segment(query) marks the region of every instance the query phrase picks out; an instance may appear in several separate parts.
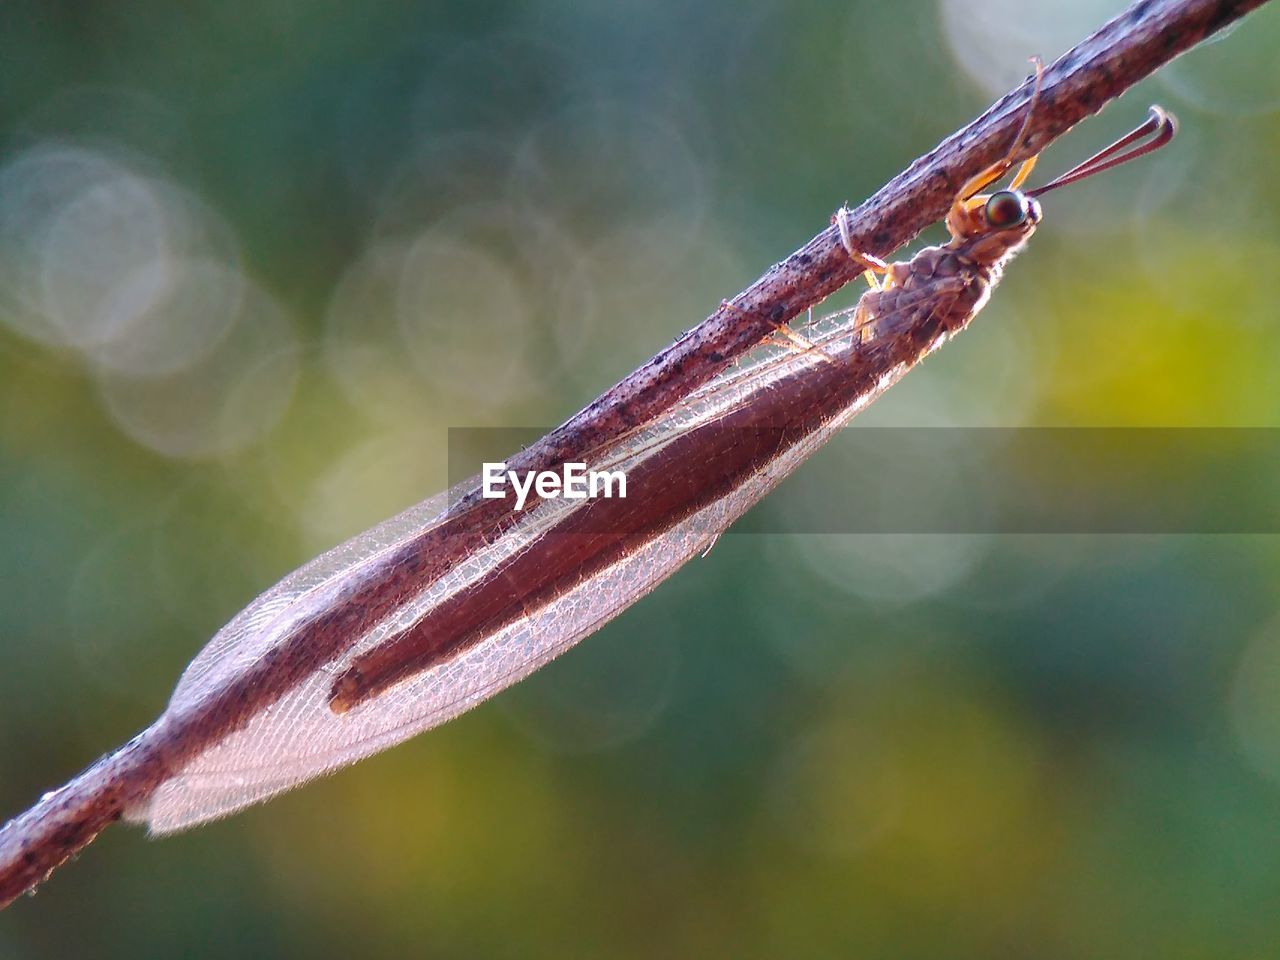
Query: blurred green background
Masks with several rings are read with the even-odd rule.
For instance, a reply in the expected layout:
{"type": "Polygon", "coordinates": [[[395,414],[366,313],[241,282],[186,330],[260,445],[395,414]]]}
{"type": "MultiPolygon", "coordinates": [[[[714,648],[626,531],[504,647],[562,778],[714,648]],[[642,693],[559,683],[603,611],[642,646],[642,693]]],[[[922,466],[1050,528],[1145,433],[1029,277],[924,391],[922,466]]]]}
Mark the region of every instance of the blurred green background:
{"type": "MultiPolygon", "coordinates": [[[[445,485],[446,429],[557,424],[819,230],[841,201],[859,201],[1026,74],[1029,54],[1053,58],[1124,6],[1114,1],[919,0],[895,5],[769,0],[683,4],[633,2],[48,4],[22,0],[0,11],[0,809],[7,817],[155,718],[185,663],[226,619],[291,567],[445,485]]],[[[559,663],[447,727],[239,816],[163,842],[115,827],[38,894],[0,915],[0,957],[330,955],[520,956],[1261,957],[1280,943],[1280,552],[1274,536],[732,536],[559,663]]],[[[1062,170],[1164,103],[1184,124],[1176,147],[1045,200],[1045,223],[978,323],[860,418],[876,425],[1280,426],[1280,185],[1272,161],[1280,149],[1280,9],[1266,8],[1222,40],[1185,57],[1051,149],[1041,174],[1062,170]]],[[[1206,480],[1207,503],[1275,477],[1222,475],[1206,480]]],[[[803,468],[811,481],[842,484],[840,457],[820,455],[803,468]]],[[[786,527],[787,486],[763,505],[786,527]]]]}

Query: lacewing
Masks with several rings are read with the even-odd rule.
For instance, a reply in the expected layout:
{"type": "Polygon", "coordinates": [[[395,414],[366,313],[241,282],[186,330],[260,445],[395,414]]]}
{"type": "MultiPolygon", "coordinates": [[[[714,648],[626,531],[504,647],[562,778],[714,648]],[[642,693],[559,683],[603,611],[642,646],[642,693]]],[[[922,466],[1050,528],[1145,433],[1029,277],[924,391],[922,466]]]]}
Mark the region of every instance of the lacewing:
{"type": "Polygon", "coordinates": [[[302,567],[253,602],[213,638],[184,672],[165,711],[152,726],[0,830],[0,906],[34,886],[111,822],[122,817],[166,834],[222,816],[393,745],[456,716],[523,678],[613,618],[702,551],[855,415],[939,344],[968,324],[1042,217],[1036,196],[1156,149],[1173,137],[1174,120],[1154,107],[1147,123],[1048,185],[1024,193],[1020,188],[1036,158],[1025,162],[1007,189],[981,194],[1010,171],[1015,150],[965,185],[946,220],[952,240],[902,263],[886,264],[852,249],[843,208],[835,218],[850,256],[866,267],[872,287],[853,309],[833,315],[783,348],[763,346],[752,363],[725,373],[665,412],[602,445],[564,457],[626,473],[628,496],[614,499],[532,499],[525,509],[482,497],[475,478],[354,538],[302,567]]]}

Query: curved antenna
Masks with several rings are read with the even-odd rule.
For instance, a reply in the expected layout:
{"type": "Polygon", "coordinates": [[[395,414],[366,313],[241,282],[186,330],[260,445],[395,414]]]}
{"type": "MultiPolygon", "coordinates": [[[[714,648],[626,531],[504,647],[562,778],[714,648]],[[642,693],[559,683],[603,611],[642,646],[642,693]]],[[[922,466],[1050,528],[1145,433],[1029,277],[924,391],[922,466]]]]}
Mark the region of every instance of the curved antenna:
{"type": "Polygon", "coordinates": [[[1044,186],[1028,191],[1027,195],[1034,198],[1050,191],[1101,172],[1157,150],[1170,142],[1177,131],[1177,119],[1158,106],[1153,105],[1147,120],[1140,126],[1044,186]],[[1125,153],[1120,151],[1145,138],[1151,138],[1125,153]]]}

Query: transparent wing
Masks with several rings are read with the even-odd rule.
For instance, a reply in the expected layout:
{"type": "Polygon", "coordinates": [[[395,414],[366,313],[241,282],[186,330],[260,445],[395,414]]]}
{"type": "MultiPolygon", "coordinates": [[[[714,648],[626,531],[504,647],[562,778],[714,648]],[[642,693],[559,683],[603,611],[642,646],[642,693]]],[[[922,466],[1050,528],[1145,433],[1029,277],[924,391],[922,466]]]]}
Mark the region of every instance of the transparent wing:
{"type": "MultiPolygon", "coordinates": [[[[519,620],[483,637],[453,657],[340,714],[328,703],[333,680],[355,658],[392,632],[416,621],[441,600],[481,578],[514,552],[528,548],[572,510],[584,509],[582,501],[548,500],[503,536],[401,606],[338,659],[323,666],[248,723],[198,755],[159,787],[144,807],[129,811],[129,818],[147,823],[154,833],[174,832],[227,814],[402,741],[462,713],[538,669],[638,600],[699,552],[804,461],[872,397],[866,396],[790,447],[731,492],[519,620]]],[[[235,675],[281,637],[296,598],[340,581],[347,572],[414,533],[445,507],[444,496],[431,499],[311,562],[258,599],[210,642],[184,675],[162,722],[180,723],[182,711],[195,704],[218,683],[235,675]]],[[[788,351],[726,374],[610,452],[616,463],[636,463],[687,430],[721,416],[777,382],[815,364],[840,361],[849,348],[850,324],[841,314],[815,339],[820,351],[788,351]]],[[[881,380],[877,394],[905,371],[901,370],[881,380]]]]}
{"type": "Polygon", "coordinates": [[[210,690],[234,676],[279,639],[293,609],[300,598],[345,576],[355,568],[428,528],[442,516],[452,497],[462,492],[466,483],[432,497],[375,526],[314,559],[290,574],[254,601],[220,630],[202,649],[182,674],[171,698],[169,710],[196,703],[210,690]]]}

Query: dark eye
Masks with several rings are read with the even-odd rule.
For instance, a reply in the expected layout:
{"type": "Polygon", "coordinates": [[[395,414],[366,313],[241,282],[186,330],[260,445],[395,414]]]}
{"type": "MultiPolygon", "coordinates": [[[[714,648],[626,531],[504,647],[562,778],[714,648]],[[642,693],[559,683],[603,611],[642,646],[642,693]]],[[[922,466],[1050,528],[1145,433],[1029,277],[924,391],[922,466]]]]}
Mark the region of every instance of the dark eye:
{"type": "Polygon", "coordinates": [[[1027,209],[1022,197],[1014,191],[1000,191],[991,195],[986,204],[985,209],[986,219],[991,226],[997,228],[1009,228],[1020,224],[1027,218],[1027,209]]]}

